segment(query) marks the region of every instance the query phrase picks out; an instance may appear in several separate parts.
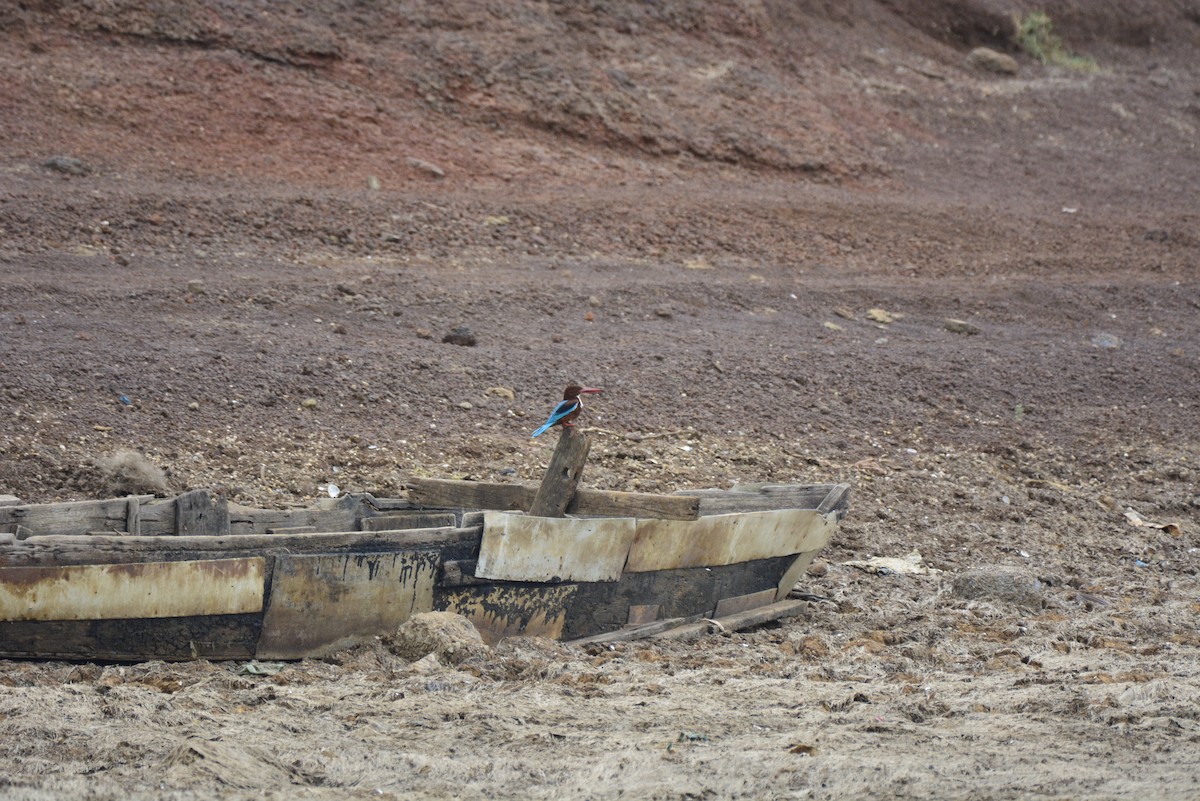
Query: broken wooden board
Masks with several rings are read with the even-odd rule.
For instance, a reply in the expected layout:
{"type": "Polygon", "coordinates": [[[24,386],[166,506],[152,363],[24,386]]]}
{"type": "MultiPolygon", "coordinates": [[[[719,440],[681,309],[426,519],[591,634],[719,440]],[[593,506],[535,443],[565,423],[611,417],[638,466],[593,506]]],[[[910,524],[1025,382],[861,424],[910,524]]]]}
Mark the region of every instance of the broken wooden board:
{"type": "Polygon", "coordinates": [[[637,527],[633,518],[597,518],[583,519],[536,517],[489,511],[485,516],[484,531],[475,573],[475,577],[516,581],[556,582],[561,581],[593,582],[616,581],[622,573],[637,527]]]}
{"type": "Polygon", "coordinates": [[[735,631],[770,622],[786,617],[802,614],[808,608],[808,602],[801,600],[791,600],[778,602],[719,617],[714,620],[703,620],[673,628],[654,634],[655,638],[674,640],[692,640],[711,633],[721,633],[735,631]]]}
{"type": "Polygon", "coordinates": [[[130,618],[153,618],[235,614],[258,612],[262,609],[266,567],[263,557],[233,559],[93,565],[23,567],[0,567],[0,621],[96,620],[130,618]]]}
{"type": "Polygon", "coordinates": [[[528,510],[530,515],[542,517],[562,517],[568,505],[573,499],[582,476],[590,446],[590,438],[572,426],[563,426],[557,444],[543,479],[528,510]]]}
{"type": "Polygon", "coordinates": [[[230,530],[229,508],[227,498],[207,490],[195,490],[178,495],[175,501],[175,519],[174,534],[181,536],[218,536],[228,534],[230,530]]]}
{"type": "Polygon", "coordinates": [[[281,555],[276,557],[269,601],[256,654],[259,659],[292,659],[323,656],[374,636],[392,632],[413,614],[433,610],[433,589],[439,566],[439,555],[435,550],[360,554],[281,555]]]}
{"type": "Polygon", "coordinates": [[[553,586],[501,585],[456,588],[435,594],[435,606],[438,610],[457,613],[469,619],[487,644],[494,645],[507,636],[533,636],[559,639],[563,636],[568,607],[576,597],[581,585],[562,584],[553,586]]]}
{"type": "Polygon", "coordinates": [[[637,529],[625,568],[626,572],[645,572],[675,568],[723,565],[819,550],[827,544],[837,524],[836,513],[821,514],[811,510],[784,509],[778,510],[702,517],[695,521],[637,520],[637,529]]]}

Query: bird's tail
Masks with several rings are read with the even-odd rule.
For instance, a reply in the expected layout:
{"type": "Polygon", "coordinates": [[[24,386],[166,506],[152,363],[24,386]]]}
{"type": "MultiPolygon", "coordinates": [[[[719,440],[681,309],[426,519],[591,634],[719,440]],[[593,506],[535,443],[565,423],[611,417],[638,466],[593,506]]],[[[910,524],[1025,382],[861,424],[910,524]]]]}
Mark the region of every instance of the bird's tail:
{"type": "Polygon", "coordinates": [[[547,422],[532,433],[531,439],[535,438],[546,431],[552,426],[552,422],[547,422]]]}

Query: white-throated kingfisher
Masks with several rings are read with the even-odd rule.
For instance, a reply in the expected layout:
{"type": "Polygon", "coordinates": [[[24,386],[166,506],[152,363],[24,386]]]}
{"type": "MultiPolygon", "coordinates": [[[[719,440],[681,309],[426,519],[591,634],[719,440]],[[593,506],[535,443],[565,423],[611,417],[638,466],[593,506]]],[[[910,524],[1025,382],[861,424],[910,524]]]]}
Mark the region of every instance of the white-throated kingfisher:
{"type": "Polygon", "coordinates": [[[574,420],[580,413],[583,407],[580,395],[585,394],[602,392],[602,388],[584,387],[577,385],[570,385],[565,389],[562,400],[556,406],[545,423],[534,432],[532,437],[537,437],[555,425],[570,427],[574,425],[574,420]]]}

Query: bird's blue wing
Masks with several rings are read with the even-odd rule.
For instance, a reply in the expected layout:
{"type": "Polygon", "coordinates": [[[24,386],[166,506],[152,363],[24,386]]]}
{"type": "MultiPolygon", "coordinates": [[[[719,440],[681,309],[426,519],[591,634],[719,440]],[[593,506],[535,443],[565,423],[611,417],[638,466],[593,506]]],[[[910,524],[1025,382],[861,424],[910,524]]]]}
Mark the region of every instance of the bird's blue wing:
{"type": "Polygon", "coordinates": [[[536,437],[543,433],[560,421],[576,409],[579,403],[578,399],[565,400],[560,401],[544,424],[533,433],[532,437],[536,437]]]}

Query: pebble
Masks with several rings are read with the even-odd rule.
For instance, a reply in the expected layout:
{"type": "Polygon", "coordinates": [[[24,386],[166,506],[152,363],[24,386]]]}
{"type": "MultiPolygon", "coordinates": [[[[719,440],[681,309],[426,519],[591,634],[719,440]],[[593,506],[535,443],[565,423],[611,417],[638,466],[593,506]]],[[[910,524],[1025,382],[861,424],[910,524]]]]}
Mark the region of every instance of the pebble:
{"type": "Polygon", "coordinates": [[[42,166],[64,174],[80,176],[85,176],[91,173],[91,167],[81,160],[73,157],[61,155],[56,155],[44,162],[42,166]]]}
{"type": "Polygon", "coordinates": [[[206,286],[205,281],[198,279],[192,279],[187,282],[186,287],[187,292],[191,294],[204,294],[206,291],[206,286]]]}
{"type": "Polygon", "coordinates": [[[955,333],[969,335],[975,335],[980,333],[979,327],[969,322],[960,319],[950,318],[944,319],[944,326],[946,330],[955,333]]]}
{"type": "Polygon", "coordinates": [[[318,407],[318,399],[310,397],[301,401],[301,408],[312,409],[318,407]]]}
{"type": "Polygon", "coordinates": [[[471,329],[466,326],[459,326],[454,329],[443,337],[441,342],[461,346],[472,347],[477,344],[477,338],[471,329]]]}

